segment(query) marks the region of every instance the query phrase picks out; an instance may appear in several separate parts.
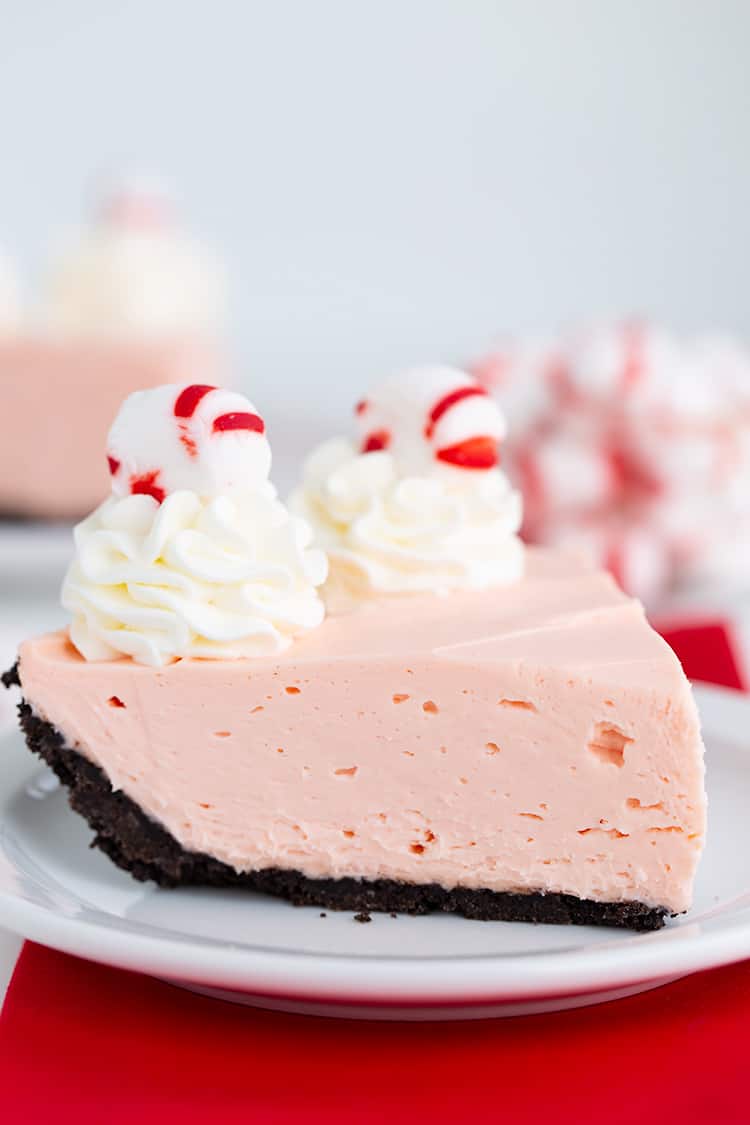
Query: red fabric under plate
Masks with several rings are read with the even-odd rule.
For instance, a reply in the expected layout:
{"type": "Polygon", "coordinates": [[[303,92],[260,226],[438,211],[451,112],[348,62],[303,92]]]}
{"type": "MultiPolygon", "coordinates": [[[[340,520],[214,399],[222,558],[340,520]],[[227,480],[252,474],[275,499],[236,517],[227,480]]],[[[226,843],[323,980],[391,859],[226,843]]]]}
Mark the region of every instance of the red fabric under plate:
{"type": "Polygon", "coordinates": [[[748,1120],[747,1046],[750,1029],[750,963],[707,973],[616,1003],[552,1015],[451,1024],[392,1024],[353,1022],[284,1015],[208,1000],[156,981],[95,965],[27,944],[5,1010],[0,1068],[0,1109],[8,1122],[88,1122],[115,1125],[178,1122],[182,1125],[234,1125],[247,1122],[344,1122],[348,1125],[490,1121],[566,1123],[714,1122],[718,1125],[748,1120]]]}
{"type": "Polygon", "coordinates": [[[690,679],[727,687],[743,691],[747,691],[747,677],[741,665],[740,651],[732,625],[714,621],[707,621],[696,624],[656,622],[657,627],[681,660],[685,671],[690,679]]]}
{"type": "MultiPolygon", "coordinates": [[[[746,1058],[750,1039],[750,962],[698,975],[624,1001],[559,1014],[452,1024],[375,1024],[282,1015],[208,1000],[144,977],[92,964],[28,943],[20,958],[0,1021],[0,1119],[9,1123],[64,1122],[141,1125],[170,1122],[228,1125],[249,1122],[345,1122],[349,1125],[389,1122],[493,1121],[574,1123],[668,1120],[729,1123],[750,1121],[746,1058]]],[[[740,688],[743,680],[728,634],[716,625],[668,633],[689,674],[740,688]]]]}

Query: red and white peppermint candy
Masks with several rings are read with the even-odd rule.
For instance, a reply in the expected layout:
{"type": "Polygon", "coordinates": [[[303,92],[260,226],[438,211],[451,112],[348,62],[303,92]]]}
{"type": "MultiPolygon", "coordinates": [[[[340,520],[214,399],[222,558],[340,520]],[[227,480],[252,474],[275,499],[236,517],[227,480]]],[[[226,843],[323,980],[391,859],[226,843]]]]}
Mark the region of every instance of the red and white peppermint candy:
{"type": "Polygon", "coordinates": [[[265,424],[252,403],[241,393],[200,384],[166,385],[133,393],[124,402],[110,430],[107,449],[114,495],[148,494],[160,502],[170,493],[184,489],[206,496],[258,487],[267,480],[271,463],[271,450],[265,434],[265,424]]]}
{"type": "Polygon", "coordinates": [[[650,525],[632,522],[615,516],[608,519],[566,520],[547,526],[545,542],[552,546],[574,550],[584,555],[596,567],[608,570],[627,593],[651,600],[663,594],[669,585],[672,563],[670,542],[660,529],[650,525]]]}
{"type": "Polygon", "coordinates": [[[101,225],[114,229],[153,232],[170,227],[173,223],[175,208],[173,199],[165,184],[155,177],[141,174],[128,174],[98,183],[95,204],[96,217],[101,225]]]}
{"type": "Polygon", "coordinates": [[[674,362],[674,343],[667,337],[657,333],[636,322],[587,331],[574,336],[563,345],[549,363],[547,377],[563,406],[590,405],[593,401],[624,402],[641,391],[648,382],[654,369],[674,362]]]}
{"type": "Polygon", "coordinates": [[[583,513],[592,513],[615,501],[619,484],[619,478],[608,449],[599,435],[556,431],[531,441],[516,449],[513,463],[516,470],[516,477],[524,496],[529,523],[533,523],[577,511],[583,513]]]}
{"type": "Polygon", "coordinates": [[[628,524],[609,528],[607,547],[602,563],[612,574],[625,591],[650,602],[662,595],[669,588],[673,563],[671,545],[661,528],[653,524],[628,524]]]}
{"type": "Polygon", "coordinates": [[[555,357],[549,344],[542,343],[521,343],[508,346],[503,350],[471,365],[470,372],[484,388],[500,402],[512,438],[525,434],[541,423],[545,425],[551,413],[557,413],[559,404],[554,388],[545,377],[555,357]]]}
{"type": "Polygon", "coordinates": [[[477,372],[498,399],[512,426],[507,452],[510,475],[524,491],[525,534],[536,543],[555,543],[565,529],[568,543],[598,541],[597,559],[609,563],[630,590],[648,598],[699,573],[722,573],[727,558],[736,558],[736,529],[746,510],[750,483],[750,355],[745,347],[719,336],[684,340],[651,326],[630,324],[585,330],[550,345],[519,344],[476,365],[477,372]]]}
{"type": "Polygon", "coordinates": [[[499,445],[506,433],[505,418],[500,408],[475,378],[460,370],[447,367],[425,367],[411,370],[386,379],[356,408],[360,450],[365,453],[381,450],[391,451],[402,472],[423,473],[439,463],[470,471],[481,471],[495,468],[499,462],[499,445]]]}

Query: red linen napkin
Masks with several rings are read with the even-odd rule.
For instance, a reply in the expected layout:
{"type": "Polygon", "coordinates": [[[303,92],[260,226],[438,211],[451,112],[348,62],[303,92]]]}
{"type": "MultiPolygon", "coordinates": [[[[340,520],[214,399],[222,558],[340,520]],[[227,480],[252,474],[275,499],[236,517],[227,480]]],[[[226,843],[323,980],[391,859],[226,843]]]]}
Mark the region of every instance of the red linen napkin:
{"type": "Polygon", "coordinates": [[[733,626],[727,621],[678,622],[656,621],[655,625],[677,654],[687,675],[691,680],[700,681],[743,691],[747,691],[747,680],[733,626]]]}
{"type": "MultiPolygon", "coordinates": [[[[100,966],[27,943],[19,961],[0,1020],[0,1121],[130,1124],[231,1125],[248,1122],[411,1123],[509,1121],[570,1123],[669,1120],[730,1123],[750,1121],[746,1055],[750,1034],[750,962],[697,975],[630,999],[565,1013],[464,1023],[368,1023],[276,1014],[203,998],[154,980],[100,966]]],[[[744,683],[728,629],[709,623],[666,633],[690,674],[740,689],[744,683]]]]}

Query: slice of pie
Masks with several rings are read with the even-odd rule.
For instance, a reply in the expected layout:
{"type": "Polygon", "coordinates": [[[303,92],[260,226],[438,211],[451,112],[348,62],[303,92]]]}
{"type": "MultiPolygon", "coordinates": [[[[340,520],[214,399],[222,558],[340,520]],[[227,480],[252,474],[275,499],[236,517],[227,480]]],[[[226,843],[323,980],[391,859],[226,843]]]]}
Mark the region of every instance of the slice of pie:
{"type": "Polygon", "coordinates": [[[96,844],[124,869],[165,886],[196,884],[244,886],[327,908],[421,912],[451,910],[473,918],[605,924],[652,930],[688,907],[706,829],[702,742],[691,689],[673,653],[611,579],[564,553],[521,548],[516,538],[519,502],[490,456],[502,434],[495,408],[458,372],[408,375],[360,408],[360,447],[339,443],[315,454],[291,507],[304,512],[329,556],[330,574],[306,522],[279,503],[265,481],[268,460],[261,420],[253,408],[206,387],[172,388],[128,401],[112,433],[120,444],[109,451],[122,465],[113,497],[77,530],[77,556],[64,585],[64,601],[74,616],[71,631],[38,637],[22,645],[17,673],[23,693],[21,721],[29,743],[69,786],[71,803],[93,826],[96,844]],[[449,454],[431,468],[417,441],[449,454]],[[162,427],[163,464],[153,463],[152,437],[162,427]],[[175,488],[184,449],[191,489],[175,488]],[[130,493],[132,485],[150,474],[156,491],[130,493]],[[427,410],[429,433],[407,417],[427,410]]]}

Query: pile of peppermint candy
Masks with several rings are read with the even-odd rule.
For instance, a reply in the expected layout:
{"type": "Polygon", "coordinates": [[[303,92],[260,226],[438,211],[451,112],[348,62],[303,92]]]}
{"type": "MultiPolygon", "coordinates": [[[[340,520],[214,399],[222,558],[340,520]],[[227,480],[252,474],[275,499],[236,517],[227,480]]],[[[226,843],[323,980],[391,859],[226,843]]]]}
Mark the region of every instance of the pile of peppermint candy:
{"type": "Polygon", "coordinates": [[[497,351],[473,365],[473,373],[500,402],[509,420],[509,437],[503,451],[507,471],[523,492],[525,509],[524,537],[531,542],[584,549],[597,563],[610,569],[625,589],[653,605],[668,594],[695,583],[747,582],[750,575],[750,353],[731,339],[707,336],[686,341],[638,323],[578,333],[553,344],[521,344],[497,351]]]}

